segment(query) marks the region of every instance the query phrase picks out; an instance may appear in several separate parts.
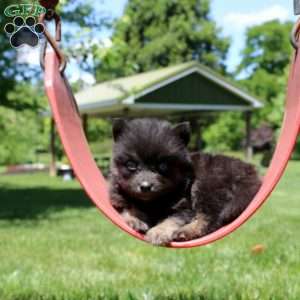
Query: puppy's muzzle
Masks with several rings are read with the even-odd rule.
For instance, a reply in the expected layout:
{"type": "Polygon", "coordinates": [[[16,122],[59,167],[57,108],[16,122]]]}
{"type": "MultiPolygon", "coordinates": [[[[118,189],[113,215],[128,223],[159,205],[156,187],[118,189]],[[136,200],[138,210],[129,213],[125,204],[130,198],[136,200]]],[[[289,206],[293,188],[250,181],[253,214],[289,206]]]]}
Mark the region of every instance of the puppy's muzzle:
{"type": "Polygon", "coordinates": [[[151,183],[147,181],[143,181],[140,185],[139,188],[140,192],[144,193],[148,193],[153,191],[153,184],[151,184],[151,183]]]}

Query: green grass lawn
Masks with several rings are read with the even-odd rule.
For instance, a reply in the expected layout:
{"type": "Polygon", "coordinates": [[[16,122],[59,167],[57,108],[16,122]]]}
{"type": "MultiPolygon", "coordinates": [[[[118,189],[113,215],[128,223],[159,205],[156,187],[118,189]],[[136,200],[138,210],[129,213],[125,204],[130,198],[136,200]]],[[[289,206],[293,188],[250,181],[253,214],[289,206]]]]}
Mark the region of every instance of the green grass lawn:
{"type": "Polygon", "coordinates": [[[0,300],[43,300],[152,299],[161,300],[182,299],[207,299],[211,300],[246,299],[300,299],[300,162],[291,162],[286,174],[276,191],[259,213],[240,229],[223,240],[205,247],[186,250],[173,250],[153,247],[131,238],[116,228],[93,208],[76,183],[65,183],[58,179],[52,179],[44,175],[20,176],[0,176],[0,300]],[[253,254],[251,250],[257,243],[266,246],[265,251],[259,254],[253,254]]]}

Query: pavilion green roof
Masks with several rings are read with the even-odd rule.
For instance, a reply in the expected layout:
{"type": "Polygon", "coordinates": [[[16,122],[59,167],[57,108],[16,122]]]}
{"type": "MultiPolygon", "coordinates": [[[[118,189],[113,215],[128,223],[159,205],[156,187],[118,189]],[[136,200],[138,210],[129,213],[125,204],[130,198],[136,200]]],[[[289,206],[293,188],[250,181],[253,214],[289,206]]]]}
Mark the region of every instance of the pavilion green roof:
{"type": "Polygon", "coordinates": [[[241,89],[227,79],[208,68],[196,62],[190,62],[148,72],[100,83],[81,91],[75,95],[81,114],[94,114],[106,116],[123,115],[152,115],[169,114],[181,112],[214,111],[244,111],[256,109],[262,107],[262,103],[256,98],[241,89]]]}

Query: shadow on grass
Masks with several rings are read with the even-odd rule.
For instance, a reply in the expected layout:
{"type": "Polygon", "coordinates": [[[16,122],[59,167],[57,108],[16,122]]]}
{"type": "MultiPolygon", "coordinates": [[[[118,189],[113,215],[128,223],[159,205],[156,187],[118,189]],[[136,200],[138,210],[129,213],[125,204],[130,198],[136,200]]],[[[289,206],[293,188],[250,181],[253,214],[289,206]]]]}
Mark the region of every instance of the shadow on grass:
{"type": "Polygon", "coordinates": [[[76,189],[51,189],[42,187],[23,189],[16,189],[12,187],[1,187],[0,192],[0,220],[31,219],[38,219],[46,217],[48,214],[66,209],[67,208],[88,208],[92,207],[90,200],[86,197],[84,193],[80,188],[76,189]]]}

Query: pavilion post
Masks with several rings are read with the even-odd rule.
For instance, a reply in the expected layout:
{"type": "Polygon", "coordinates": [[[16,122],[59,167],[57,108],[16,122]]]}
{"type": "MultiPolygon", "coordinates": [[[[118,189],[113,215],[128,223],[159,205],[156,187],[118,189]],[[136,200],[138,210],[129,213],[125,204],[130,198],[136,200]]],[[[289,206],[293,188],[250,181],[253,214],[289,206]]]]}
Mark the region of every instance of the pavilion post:
{"type": "Polygon", "coordinates": [[[197,151],[201,151],[203,146],[202,135],[202,128],[201,124],[199,120],[196,120],[195,122],[196,138],[196,149],[197,151]]]}
{"type": "MultiPolygon", "coordinates": [[[[192,117],[187,120],[190,122],[192,133],[196,134],[195,135],[195,141],[192,146],[192,150],[195,151],[200,151],[202,148],[202,139],[201,124],[199,120],[198,121],[198,117],[196,118],[194,117],[192,117]]],[[[180,120],[183,122],[184,120],[185,119],[180,120]]]]}
{"type": "Polygon", "coordinates": [[[83,114],[82,119],[82,123],[84,132],[87,138],[88,136],[88,116],[87,114],[83,114]]]}
{"type": "Polygon", "coordinates": [[[249,161],[251,161],[253,157],[253,148],[251,144],[251,127],[252,113],[251,111],[247,111],[245,114],[246,130],[246,135],[245,152],[246,160],[249,161]]]}
{"type": "Polygon", "coordinates": [[[52,177],[56,176],[56,153],[55,140],[56,136],[55,131],[55,125],[54,120],[55,119],[51,118],[50,139],[50,153],[51,159],[50,157],[49,175],[52,177]]]}

